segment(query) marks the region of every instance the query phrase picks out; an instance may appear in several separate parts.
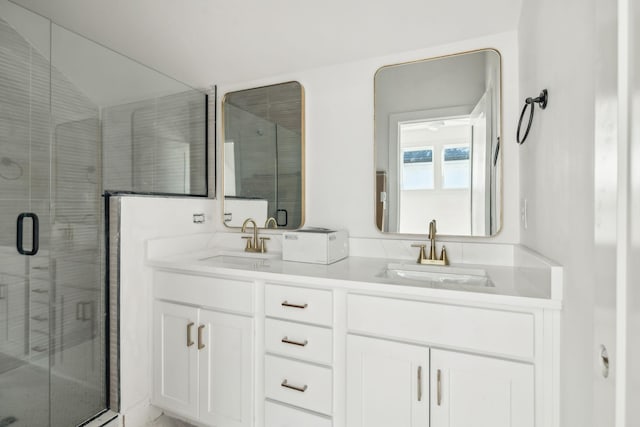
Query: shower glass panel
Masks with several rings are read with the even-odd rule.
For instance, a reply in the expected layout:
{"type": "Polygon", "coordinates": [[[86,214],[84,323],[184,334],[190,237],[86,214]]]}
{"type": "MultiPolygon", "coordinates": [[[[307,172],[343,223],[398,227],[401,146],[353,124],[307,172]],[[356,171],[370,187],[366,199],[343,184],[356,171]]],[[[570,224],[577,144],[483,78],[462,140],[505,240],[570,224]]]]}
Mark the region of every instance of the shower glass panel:
{"type": "Polygon", "coordinates": [[[0,427],[73,427],[106,410],[110,400],[117,410],[117,393],[109,394],[107,360],[106,315],[104,191],[114,191],[198,195],[207,195],[206,168],[206,95],[67,30],[8,1],[0,0],[0,427]]]}
{"type": "MultiPolygon", "coordinates": [[[[102,213],[101,195],[100,108],[87,94],[83,80],[66,68],[64,55],[72,37],[67,30],[52,23],[51,36],[51,204],[50,208],[52,283],[51,305],[52,313],[50,404],[50,427],[59,427],[77,425],[106,407],[106,383],[105,298],[104,285],[102,213]]],[[[75,61],[81,64],[84,60],[83,51],[77,51],[75,61]]]]}
{"type": "Polygon", "coordinates": [[[0,4],[0,426],[49,426],[50,345],[52,321],[50,299],[53,291],[50,234],[50,69],[50,23],[6,1],[0,4]],[[18,252],[18,234],[22,235],[22,254],[18,252]]]}

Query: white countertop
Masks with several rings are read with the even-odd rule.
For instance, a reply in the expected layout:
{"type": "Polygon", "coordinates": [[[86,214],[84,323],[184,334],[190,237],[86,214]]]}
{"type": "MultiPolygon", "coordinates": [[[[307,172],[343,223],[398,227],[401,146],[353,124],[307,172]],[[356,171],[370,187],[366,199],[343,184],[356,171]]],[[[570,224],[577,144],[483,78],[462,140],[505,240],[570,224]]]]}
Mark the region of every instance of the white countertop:
{"type": "Polygon", "coordinates": [[[148,260],[149,266],[194,274],[210,274],[245,279],[294,284],[316,287],[336,287],[345,288],[350,292],[358,292],[372,294],[382,293],[403,296],[422,297],[429,300],[465,303],[474,303],[561,309],[561,286],[562,274],[552,270],[559,267],[536,262],[521,266],[507,266],[460,264],[456,266],[485,270],[494,286],[466,285],[433,283],[429,284],[418,284],[386,277],[382,274],[390,262],[415,267],[417,263],[403,259],[389,259],[352,256],[330,265],[324,265],[283,261],[274,253],[271,259],[245,258],[243,252],[211,248],[189,253],[159,256],[148,260]]]}

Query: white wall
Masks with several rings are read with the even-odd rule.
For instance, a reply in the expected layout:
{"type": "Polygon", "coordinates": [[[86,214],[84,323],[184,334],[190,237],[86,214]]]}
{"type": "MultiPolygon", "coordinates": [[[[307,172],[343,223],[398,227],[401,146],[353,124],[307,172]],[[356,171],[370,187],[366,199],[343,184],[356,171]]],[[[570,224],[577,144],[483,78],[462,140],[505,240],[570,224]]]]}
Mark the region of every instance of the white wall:
{"type": "MultiPolygon", "coordinates": [[[[503,33],[491,36],[425,49],[284,75],[238,84],[218,84],[219,98],[230,91],[293,80],[297,80],[304,86],[306,103],[306,224],[347,229],[352,237],[393,238],[393,235],[383,235],[376,229],[374,211],[373,78],[376,71],[380,66],[483,48],[495,48],[502,53],[503,79],[503,138],[508,142],[503,145],[504,173],[504,225],[497,237],[472,240],[505,243],[519,243],[518,214],[518,151],[514,141],[514,123],[517,119],[518,82],[517,33],[503,33]]],[[[223,229],[222,220],[217,219],[218,229],[223,229]]],[[[469,238],[451,238],[457,241],[468,241],[469,238]]],[[[223,194],[218,186],[217,194],[223,194]]],[[[221,218],[218,205],[217,216],[221,218]]]]}
{"type": "Polygon", "coordinates": [[[615,3],[597,0],[540,0],[524,3],[519,30],[520,78],[521,99],[538,94],[543,87],[549,90],[549,104],[546,110],[537,109],[530,137],[520,149],[520,191],[528,206],[527,227],[521,230],[522,243],[560,263],[565,269],[564,299],[561,321],[561,403],[560,426],[596,426],[613,425],[613,378],[602,379],[598,363],[599,344],[606,344],[611,355],[615,345],[613,324],[615,291],[615,70],[615,59],[608,58],[615,49],[615,23],[609,19],[615,12],[615,3]],[[613,45],[610,37],[613,30],[613,45]]]}
{"type": "Polygon", "coordinates": [[[640,210],[640,3],[634,0],[620,1],[620,35],[621,39],[620,64],[621,71],[620,82],[622,91],[620,101],[621,131],[620,160],[619,165],[628,165],[628,172],[621,183],[621,198],[627,206],[624,215],[626,223],[620,227],[618,236],[622,239],[618,247],[623,253],[618,265],[627,275],[619,282],[620,298],[620,314],[622,329],[618,335],[624,342],[625,383],[616,389],[622,394],[617,415],[624,418],[624,424],[617,420],[617,427],[631,427],[640,425],[640,362],[640,285],[640,210]]]}
{"type": "Polygon", "coordinates": [[[144,425],[153,414],[149,407],[149,400],[151,396],[151,359],[152,301],[151,270],[146,264],[145,243],[148,239],[211,232],[214,227],[212,215],[213,209],[213,201],[205,198],[167,198],[145,197],[122,197],[121,202],[120,304],[120,308],[121,404],[121,413],[125,415],[127,425],[136,426],[144,425]],[[194,224],[191,216],[195,213],[205,213],[205,224],[194,224]]]}
{"type": "Polygon", "coordinates": [[[325,0],[321,2],[290,0],[266,1],[262,0],[224,1],[124,0],[97,1],[58,0],[13,0],[48,17],[60,24],[168,74],[195,87],[206,87],[213,82],[234,81],[241,82],[302,69],[313,68],[397,52],[418,49],[491,34],[515,30],[522,0],[489,0],[477,1],[373,0],[365,1],[325,0]]]}

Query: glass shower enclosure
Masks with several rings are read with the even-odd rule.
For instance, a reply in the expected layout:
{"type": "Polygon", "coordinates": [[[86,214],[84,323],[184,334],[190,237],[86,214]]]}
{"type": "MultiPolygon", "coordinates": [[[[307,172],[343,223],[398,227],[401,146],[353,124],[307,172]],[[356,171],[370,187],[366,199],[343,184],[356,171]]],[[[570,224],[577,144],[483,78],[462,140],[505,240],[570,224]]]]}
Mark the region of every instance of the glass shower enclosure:
{"type": "Polygon", "coordinates": [[[69,107],[68,99],[74,97],[67,79],[51,67],[51,22],[8,3],[1,3],[0,25],[0,348],[0,426],[73,426],[103,409],[106,401],[104,313],[105,297],[102,284],[100,186],[98,175],[100,166],[97,111],[77,104],[69,107]]]}
{"type": "Polygon", "coordinates": [[[8,1],[0,0],[0,427],[67,427],[80,425],[109,407],[108,297],[105,284],[105,258],[104,191],[115,191],[206,195],[206,96],[63,28],[8,1]]]}

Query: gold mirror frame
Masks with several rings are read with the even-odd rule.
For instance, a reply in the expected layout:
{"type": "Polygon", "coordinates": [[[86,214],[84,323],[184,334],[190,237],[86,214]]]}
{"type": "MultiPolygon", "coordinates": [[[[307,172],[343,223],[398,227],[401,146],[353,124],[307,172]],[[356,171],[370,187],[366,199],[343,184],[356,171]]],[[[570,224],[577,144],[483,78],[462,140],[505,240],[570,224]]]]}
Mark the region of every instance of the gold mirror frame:
{"type": "MultiPolygon", "coordinates": [[[[376,79],[382,70],[416,64],[428,63],[434,61],[453,58],[475,53],[490,52],[497,54],[497,70],[499,74],[497,89],[499,93],[497,99],[499,103],[497,110],[497,123],[495,128],[499,142],[499,148],[497,158],[497,167],[499,176],[495,179],[496,191],[496,197],[499,201],[495,207],[495,213],[497,217],[497,225],[495,231],[488,234],[452,234],[442,233],[446,235],[460,237],[493,237],[500,233],[504,224],[504,170],[503,163],[504,159],[503,152],[504,145],[503,136],[503,80],[502,75],[503,71],[502,56],[498,50],[493,48],[484,48],[428,58],[381,66],[375,73],[373,82],[374,102],[374,162],[373,166],[374,198],[374,224],[381,233],[392,235],[426,235],[429,221],[434,218],[424,218],[424,232],[412,232],[385,231],[380,227],[381,221],[379,205],[381,204],[379,188],[381,188],[380,184],[384,181],[379,172],[379,139],[377,112],[378,93],[376,79]]],[[[443,110],[452,110],[447,106],[441,106],[443,110]]],[[[385,145],[389,146],[388,139],[385,145]]],[[[390,117],[386,117],[387,122],[390,117]]]]}
{"type": "MultiPolygon", "coordinates": [[[[229,213],[225,212],[226,199],[225,166],[225,144],[227,136],[226,133],[226,106],[229,102],[229,96],[250,91],[267,89],[288,84],[298,84],[300,93],[300,169],[299,192],[300,208],[299,223],[294,227],[288,226],[278,227],[284,230],[288,230],[300,228],[304,225],[306,208],[305,190],[306,184],[305,145],[305,93],[303,85],[297,81],[287,81],[287,82],[244,89],[237,91],[227,92],[222,99],[221,106],[221,135],[222,143],[219,150],[221,171],[219,178],[222,185],[221,191],[222,197],[221,201],[222,211],[222,221],[226,228],[235,229],[241,229],[242,220],[239,225],[229,225],[227,220],[229,213]]],[[[265,228],[266,220],[264,224],[258,219],[256,221],[259,228],[265,228]]],[[[267,220],[275,216],[267,214],[267,220]]]]}

